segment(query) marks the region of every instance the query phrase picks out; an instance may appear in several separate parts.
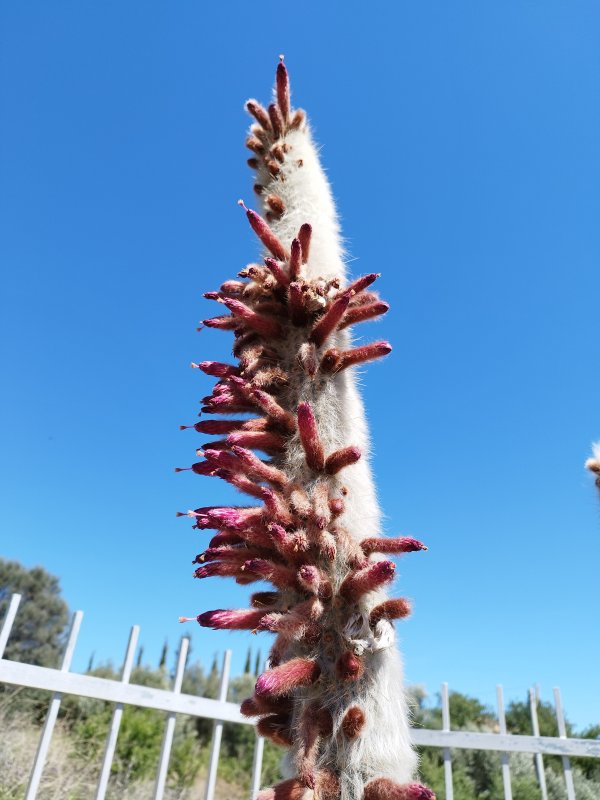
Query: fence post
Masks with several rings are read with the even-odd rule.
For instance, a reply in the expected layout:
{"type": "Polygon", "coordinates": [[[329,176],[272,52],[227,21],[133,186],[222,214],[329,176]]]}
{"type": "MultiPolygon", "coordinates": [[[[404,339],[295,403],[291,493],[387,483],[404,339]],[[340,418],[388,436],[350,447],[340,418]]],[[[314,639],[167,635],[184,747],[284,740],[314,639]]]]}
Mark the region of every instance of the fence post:
{"type": "MultiPolygon", "coordinates": [[[[217,771],[223,727],[223,722],[215,720],[213,728],[213,732],[206,785],[205,796],[205,800],[213,800],[216,782],[217,771]]],[[[231,650],[226,650],[224,654],[219,690],[218,700],[222,702],[226,701],[228,688],[231,657],[231,650]]]]}
{"type": "MultiPolygon", "coordinates": [[[[543,759],[541,753],[535,753],[534,757],[537,775],[541,793],[542,800],[548,800],[547,788],[546,784],[543,759]]],[[[537,710],[537,691],[532,687],[529,692],[530,710],[532,725],[533,735],[539,738],[540,734],[537,710]]]]}
{"type": "MultiPolygon", "coordinates": [[[[553,691],[554,695],[556,714],[558,726],[559,737],[563,739],[567,739],[567,733],[561,697],[560,689],[556,686],[553,691]]],[[[567,800],[576,800],[573,778],[569,756],[562,756],[563,767],[567,796],[567,800]]]]}
{"type": "Polygon", "coordinates": [[[21,595],[17,593],[13,593],[11,598],[2,627],[0,631],[0,659],[4,658],[3,657],[7,642],[11,632],[14,621],[21,599],[21,595]]]}
{"type": "MultiPolygon", "coordinates": [[[[154,800],[162,800],[167,777],[167,773],[174,732],[176,720],[176,712],[168,713],[161,749],[154,796],[154,800]]],[[[174,694],[180,694],[186,663],[190,639],[184,636],[181,641],[173,688],[172,690],[174,694]]]]}
{"type": "MultiPolygon", "coordinates": [[[[54,692],[52,696],[50,705],[38,746],[24,800],[32,800],[36,797],[53,732],[62,700],[62,693],[54,692]]],[[[60,670],[64,672],[69,672],[83,616],[83,611],[76,611],[73,616],[67,643],[60,670]]]]}
{"type": "MultiPolygon", "coordinates": [[[[108,736],[98,785],[95,800],[104,800],[107,790],[111,767],[116,745],[117,738],[124,707],[124,703],[117,703],[114,710],[108,736]]],[[[135,625],[131,628],[130,635],[125,657],[121,678],[121,683],[128,683],[130,678],[136,646],[139,634],[139,626],[135,625]]]]}
{"type": "Polygon", "coordinates": [[[251,784],[251,791],[250,800],[255,800],[256,796],[260,790],[264,747],[264,738],[260,736],[256,732],[256,739],[253,757],[251,784]]]}
{"type": "MultiPolygon", "coordinates": [[[[510,765],[508,753],[504,752],[501,755],[502,772],[504,792],[504,800],[512,800],[512,791],[510,773],[510,765]]],[[[505,714],[503,692],[503,688],[499,683],[496,688],[499,728],[500,735],[506,735],[507,732],[505,714]]]]}
{"type": "MultiPolygon", "coordinates": [[[[443,753],[446,800],[453,800],[452,760],[451,753],[449,748],[444,748],[443,753]]],[[[449,701],[448,682],[443,682],[441,689],[442,713],[442,730],[450,732],[450,718],[449,701]]]]}
{"type": "MultiPolygon", "coordinates": [[[[251,789],[250,800],[254,800],[260,789],[262,772],[262,767],[264,748],[264,738],[258,735],[255,726],[256,741],[253,756],[253,760],[251,782],[251,789]]],[[[264,669],[268,669],[268,660],[264,664],[264,669]]]]}

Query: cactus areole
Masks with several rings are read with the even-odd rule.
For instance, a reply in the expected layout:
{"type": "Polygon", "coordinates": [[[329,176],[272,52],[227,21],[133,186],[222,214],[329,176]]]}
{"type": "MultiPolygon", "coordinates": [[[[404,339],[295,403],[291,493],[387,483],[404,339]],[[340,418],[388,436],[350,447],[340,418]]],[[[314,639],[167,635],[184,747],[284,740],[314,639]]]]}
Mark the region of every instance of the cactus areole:
{"type": "Polygon", "coordinates": [[[391,352],[387,341],[353,345],[351,328],[389,311],[372,288],[377,272],[348,282],[333,197],[319,161],[304,112],[291,107],[288,74],[282,58],[277,67],[273,102],[266,109],[253,99],[245,106],[255,120],[245,145],[253,152],[248,162],[257,175],[254,190],[262,207],[260,213],[239,202],[263,247],[263,263],[253,263],[206,296],[220,304],[220,314],[204,321],[202,326],[233,332],[233,363],[206,361],[191,365],[218,379],[211,394],[202,400],[201,420],[190,428],[219,438],[201,445],[193,471],[225,480],[249,498],[248,505],[198,508],[188,512],[197,530],[214,534],[196,559],[195,577],[227,576],[244,585],[267,580],[273,588],[253,593],[249,609],[204,611],[196,619],[203,627],[271,632],[275,636],[267,669],[256,681],[255,695],[242,703],[242,714],[257,718],[257,731],[288,750],[283,762],[287,780],[260,792],[257,800],[430,800],[434,793],[414,781],[416,758],[411,745],[400,658],[395,642],[394,622],[411,612],[407,599],[389,599],[385,590],[393,582],[395,565],[390,556],[427,548],[414,538],[381,538],[379,509],[368,461],[368,436],[363,407],[356,388],[355,367],[391,352]]]}

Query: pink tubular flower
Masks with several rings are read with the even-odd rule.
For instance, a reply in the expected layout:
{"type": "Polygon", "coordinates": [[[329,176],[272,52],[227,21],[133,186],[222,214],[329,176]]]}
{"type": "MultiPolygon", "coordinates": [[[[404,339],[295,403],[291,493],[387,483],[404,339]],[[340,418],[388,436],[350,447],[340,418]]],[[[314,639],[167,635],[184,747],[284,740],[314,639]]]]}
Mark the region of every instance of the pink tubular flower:
{"type": "Polygon", "coordinates": [[[353,348],[340,353],[335,368],[337,372],[348,367],[368,362],[384,356],[390,353],[392,349],[391,345],[385,341],[379,341],[362,346],[353,348]]]}
{"type": "Polygon", "coordinates": [[[356,602],[362,596],[368,592],[377,589],[394,578],[395,566],[393,562],[389,561],[379,561],[367,566],[366,568],[351,572],[344,580],[340,588],[340,593],[348,602],[356,602]]]}
{"type": "Polygon", "coordinates": [[[290,534],[280,525],[276,523],[271,523],[266,527],[278,552],[286,556],[293,556],[295,543],[292,534],[290,534]]]}
{"type": "Polygon", "coordinates": [[[277,604],[280,599],[280,595],[278,592],[268,591],[263,591],[261,592],[257,592],[251,595],[251,606],[258,608],[268,608],[277,604]]]}
{"type": "Polygon", "coordinates": [[[232,298],[223,298],[221,301],[234,315],[241,318],[251,328],[267,338],[279,338],[282,334],[282,328],[280,324],[277,320],[254,311],[248,306],[240,301],[232,298]]]}
{"type": "Polygon", "coordinates": [[[283,261],[287,261],[288,255],[283,245],[262,217],[254,211],[245,207],[241,200],[240,203],[246,212],[246,214],[252,228],[258,237],[276,259],[283,261]]]}
{"type": "Polygon", "coordinates": [[[194,463],[191,468],[194,473],[200,475],[209,476],[214,474],[215,466],[205,461],[194,463]]]}
{"type": "Polygon", "coordinates": [[[266,265],[271,272],[273,276],[282,287],[287,287],[290,282],[290,278],[278,261],[267,256],[264,260],[266,265]]]}
{"type": "Polygon", "coordinates": [[[248,545],[269,550],[271,549],[272,541],[268,532],[264,526],[262,524],[254,526],[249,526],[239,530],[240,535],[248,545]]]}
{"type": "Polygon", "coordinates": [[[197,367],[206,374],[212,376],[221,378],[239,374],[239,368],[233,365],[212,361],[204,361],[197,364],[192,364],[193,367],[197,367]]]}
{"type": "Polygon", "coordinates": [[[278,492],[270,488],[265,487],[261,487],[261,497],[264,501],[269,516],[283,525],[290,525],[293,519],[284,497],[278,492]]]}
{"type": "Polygon", "coordinates": [[[221,531],[212,538],[209,543],[209,548],[214,548],[228,545],[241,544],[243,541],[238,534],[230,531],[221,531]]]}
{"type": "Polygon", "coordinates": [[[382,301],[378,301],[370,304],[353,307],[347,310],[339,325],[339,329],[344,329],[350,325],[369,320],[385,314],[389,309],[389,304],[382,301]]]}
{"type": "Polygon", "coordinates": [[[261,390],[256,389],[251,391],[251,396],[253,400],[264,412],[285,429],[292,432],[296,426],[296,422],[294,416],[289,412],[282,408],[270,394],[261,390]]]}
{"type": "Polygon", "coordinates": [[[401,619],[410,615],[411,611],[410,603],[405,597],[387,600],[373,608],[369,617],[369,622],[372,628],[382,619],[401,619]]]}
{"type": "Polygon", "coordinates": [[[266,788],[268,789],[261,790],[256,797],[256,800],[275,800],[275,788],[266,788]]]}
{"type": "Polygon", "coordinates": [[[329,506],[332,516],[336,517],[343,513],[344,509],[344,504],[342,498],[331,498],[329,501],[329,506]]]}
{"type": "Polygon", "coordinates": [[[294,569],[277,564],[267,559],[255,558],[247,560],[244,564],[244,569],[267,580],[278,588],[293,587],[296,582],[296,573],[294,569]]]}
{"type": "Polygon", "coordinates": [[[342,729],[345,735],[349,739],[354,739],[360,732],[364,726],[365,722],[365,716],[363,711],[357,706],[351,706],[345,713],[342,723],[342,729]]]}
{"type": "Polygon", "coordinates": [[[278,486],[286,486],[288,479],[283,471],[264,462],[254,454],[251,450],[233,444],[231,449],[234,454],[244,466],[249,474],[261,480],[267,481],[278,486]]]}
{"type": "Polygon", "coordinates": [[[210,562],[194,570],[194,577],[200,579],[216,576],[225,577],[236,577],[240,572],[241,567],[238,563],[216,562],[210,562]]]}
{"type": "Polygon", "coordinates": [[[315,566],[310,565],[302,565],[298,571],[297,575],[298,583],[307,591],[324,599],[330,599],[332,592],[331,584],[327,577],[315,566]]]}
{"type": "Polygon", "coordinates": [[[202,627],[207,627],[217,629],[253,630],[258,627],[266,612],[263,610],[245,609],[241,610],[228,610],[216,609],[218,610],[208,611],[198,615],[197,620],[202,627]]]}
{"type": "Polygon", "coordinates": [[[315,487],[313,491],[312,502],[312,519],[319,530],[325,530],[331,519],[331,511],[329,503],[329,490],[327,484],[323,482],[319,482],[315,487]]]}
{"type": "Polygon", "coordinates": [[[295,484],[290,493],[290,504],[297,515],[303,519],[307,519],[311,515],[312,507],[309,497],[303,488],[295,484]]]}
{"type": "Polygon", "coordinates": [[[233,330],[241,323],[235,317],[228,315],[219,316],[202,320],[201,324],[207,327],[222,330],[233,330]]]}
{"type": "Polygon", "coordinates": [[[290,94],[289,77],[287,69],[283,61],[283,56],[280,56],[280,60],[277,66],[276,73],[276,87],[277,105],[280,111],[284,123],[288,123],[290,115],[290,94]]]}
{"type": "Polygon", "coordinates": [[[289,286],[289,296],[290,318],[292,322],[295,326],[300,326],[305,324],[307,320],[307,312],[305,302],[305,297],[302,288],[302,284],[296,281],[292,281],[289,286]]]}
{"type": "Polygon", "coordinates": [[[299,763],[299,778],[302,783],[312,789],[316,789],[316,765],[321,735],[331,735],[332,729],[332,720],[330,712],[320,707],[318,703],[311,703],[306,706],[301,716],[298,731],[300,743],[300,748],[297,759],[299,763]]]}
{"type": "Polygon", "coordinates": [[[379,273],[371,273],[357,279],[348,285],[346,292],[353,292],[355,296],[372,284],[375,280],[382,275],[379,273]]]}
{"type": "Polygon", "coordinates": [[[207,515],[208,523],[205,527],[225,527],[240,530],[251,524],[255,523],[261,520],[263,511],[260,507],[226,507],[211,509],[207,515]]]}
{"type": "Polygon", "coordinates": [[[291,722],[289,714],[273,714],[262,718],[258,722],[256,726],[257,733],[261,736],[268,738],[276,744],[280,746],[291,746],[292,740],[290,725],[291,722]]]}
{"type": "Polygon", "coordinates": [[[383,538],[375,537],[362,540],[360,545],[365,555],[369,555],[374,552],[389,553],[405,553],[428,549],[423,543],[413,538],[409,537],[383,538]]]}
{"type": "Polygon", "coordinates": [[[339,349],[335,348],[328,348],[323,355],[320,365],[320,369],[325,373],[332,373],[336,371],[340,355],[339,349]]]}
{"type": "Polygon", "coordinates": [[[313,625],[315,621],[319,619],[323,612],[323,605],[317,597],[313,597],[308,600],[298,604],[290,611],[286,613],[273,612],[266,614],[262,619],[259,627],[270,631],[279,633],[291,639],[299,639],[303,637],[306,632],[308,627],[313,625]]]}
{"type": "Polygon", "coordinates": [[[334,452],[326,459],[325,468],[326,472],[331,475],[336,474],[342,469],[355,463],[361,458],[361,451],[356,447],[350,446],[334,452]]]}
{"type": "Polygon", "coordinates": [[[305,452],[307,465],[313,470],[318,472],[323,469],[325,462],[325,458],[323,448],[318,431],[315,416],[312,408],[309,403],[303,402],[298,405],[297,413],[298,427],[301,443],[305,452]]]}
{"type": "Polygon", "coordinates": [[[245,429],[245,427],[250,420],[204,420],[197,423],[193,426],[196,431],[207,434],[214,434],[219,435],[228,434],[236,430],[245,429]]]}
{"type": "Polygon", "coordinates": [[[320,551],[328,561],[334,561],[337,551],[336,541],[333,535],[326,531],[320,533],[318,540],[318,546],[320,551]]]}
{"type": "Polygon", "coordinates": [[[233,472],[237,472],[242,470],[242,466],[237,458],[230,452],[217,448],[205,448],[203,452],[205,459],[212,464],[215,468],[229,470],[233,472]]]}
{"type": "Polygon", "coordinates": [[[228,388],[214,393],[210,396],[201,399],[202,404],[201,413],[222,414],[245,413],[250,413],[255,410],[250,401],[238,393],[234,392],[228,388]]]}
{"type": "Polygon", "coordinates": [[[320,668],[315,660],[303,658],[294,658],[262,674],[257,680],[255,689],[257,696],[270,695],[281,695],[286,694],[296,688],[314,683],[320,675],[320,668]]]}
{"type": "Polygon", "coordinates": [[[258,554],[254,551],[245,546],[244,547],[225,545],[224,546],[210,547],[199,556],[199,563],[214,561],[226,561],[230,563],[236,563],[241,566],[250,558],[258,554]]]}
{"type": "Polygon", "coordinates": [[[263,499],[263,487],[240,473],[234,472],[224,469],[219,468],[215,470],[214,474],[229,483],[242,492],[258,499],[263,499]]]}
{"type": "Polygon", "coordinates": [[[349,303],[352,296],[350,292],[346,291],[335,300],[315,325],[312,330],[309,338],[317,347],[321,346],[330,335],[334,332],[348,308],[349,303]]]}
{"type": "Polygon", "coordinates": [[[302,248],[299,238],[294,238],[291,244],[291,250],[289,264],[290,279],[295,282],[301,274],[302,256],[302,248]]]}
{"type": "Polygon", "coordinates": [[[431,790],[424,786],[416,783],[400,785],[386,778],[378,778],[368,783],[365,787],[363,800],[435,800],[435,795],[431,790]]]}
{"type": "Polygon", "coordinates": [[[298,234],[298,239],[301,245],[302,257],[302,261],[305,265],[308,262],[309,256],[312,233],[312,227],[309,223],[305,223],[300,226],[298,234]]]}

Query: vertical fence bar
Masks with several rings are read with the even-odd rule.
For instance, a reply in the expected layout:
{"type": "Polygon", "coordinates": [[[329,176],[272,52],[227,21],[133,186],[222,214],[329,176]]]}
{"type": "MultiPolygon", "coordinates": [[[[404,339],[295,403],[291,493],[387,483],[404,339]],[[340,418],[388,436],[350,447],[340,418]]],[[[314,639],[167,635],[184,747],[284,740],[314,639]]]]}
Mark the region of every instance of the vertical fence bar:
{"type": "Polygon", "coordinates": [[[260,790],[264,747],[264,738],[260,736],[256,732],[256,739],[253,757],[251,784],[251,791],[250,800],[255,800],[256,796],[260,790]]]}
{"type": "Polygon", "coordinates": [[[0,631],[0,659],[3,657],[7,642],[10,635],[21,599],[21,594],[13,593],[11,598],[2,627],[0,631]]]}
{"type": "MultiPolygon", "coordinates": [[[[213,800],[215,790],[218,764],[223,727],[223,722],[215,720],[213,728],[213,732],[206,785],[205,794],[205,800],[213,800]]],[[[226,650],[224,654],[219,690],[218,701],[226,701],[229,681],[230,666],[231,658],[231,650],[226,650]]]]}
{"type": "MultiPolygon", "coordinates": [[[[58,692],[53,692],[49,709],[38,745],[24,800],[34,800],[37,794],[50,743],[60,707],[62,698],[62,694],[58,692]]],[[[60,669],[63,672],[69,672],[83,616],[83,611],[77,611],[73,616],[66,647],[60,669]]]]}
{"type": "MultiPolygon", "coordinates": [[[[451,753],[449,748],[444,748],[443,753],[446,800],[453,800],[452,760],[451,753]]],[[[449,699],[448,682],[443,682],[441,689],[442,713],[442,726],[443,731],[450,731],[450,720],[449,699]]]]}
{"type": "MultiPolygon", "coordinates": [[[[264,738],[258,735],[258,734],[255,728],[256,739],[253,757],[253,761],[251,779],[251,789],[250,800],[255,800],[256,796],[260,790],[262,774],[262,766],[264,750],[264,738]]],[[[269,661],[268,658],[264,664],[263,669],[268,669],[269,661]]]]}
{"type": "MultiPolygon", "coordinates": [[[[508,753],[504,752],[501,756],[502,773],[504,792],[504,800],[512,800],[512,790],[510,774],[510,766],[508,753]]],[[[507,734],[503,690],[502,685],[498,684],[496,688],[497,703],[499,727],[499,732],[502,736],[507,734]]]]}
{"type": "MultiPolygon", "coordinates": [[[[154,795],[154,800],[162,800],[166,782],[169,761],[173,738],[176,720],[176,712],[168,712],[167,719],[161,749],[154,795]]],[[[181,642],[172,692],[175,694],[180,694],[186,664],[188,651],[190,641],[188,637],[183,637],[181,642]]]]}
{"type": "MultiPolygon", "coordinates": [[[[104,800],[107,790],[112,762],[114,755],[118,733],[123,712],[124,703],[117,703],[114,710],[105,750],[99,781],[95,797],[95,800],[104,800]]],[[[131,628],[130,635],[125,657],[121,678],[121,683],[128,683],[131,675],[135,651],[139,634],[139,626],[135,625],[131,628]]]]}
{"type": "MultiPolygon", "coordinates": [[[[542,800],[548,800],[548,796],[544,768],[543,758],[541,754],[536,752],[534,757],[535,761],[536,771],[541,792],[542,800]]],[[[539,736],[540,732],[537,711],[537,692],[533,687],[529,692],[530,710],[532,725],[533,736],[539,736]]]]}
{"type": "MultiPolygon", "coordinates": [[[[555,707],[558,726],[559,736],[562,739],[567,739],[567,734],[560,689],[556,686],[553,691],[554,693],[555,707]]],[[[576,800],[573,778],[569,756],[563,756],[562,759],[567,797],[568,800],[576,800]]]]}

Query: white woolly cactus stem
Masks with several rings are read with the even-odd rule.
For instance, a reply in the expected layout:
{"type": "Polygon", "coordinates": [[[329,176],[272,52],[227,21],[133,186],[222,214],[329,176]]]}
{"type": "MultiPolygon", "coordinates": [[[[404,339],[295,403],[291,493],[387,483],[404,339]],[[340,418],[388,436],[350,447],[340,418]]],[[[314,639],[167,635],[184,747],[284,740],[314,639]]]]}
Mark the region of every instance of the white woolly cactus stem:
{"type": "Polygon", "coordinates": [[[410,741],[401,667],[393,622],[411,613],[405,598],[388,599],[383,591],[394,577],[395,564],[385,557],[427,548],[412,537],[380,538],[380,515],[368,462],[368,431],[352,368],[388,354],[392,346],[381,341],[353,348],[349,332],[351,325],[376,318],[389,309],[370,288],[379,275],[372,273],[347,284],[335,207],[302,111],[292,111],[287,71],[282,59],[277,67],[275,101],[266,109],[252,99],[246,107],[256,120],[246,144],[254,154],[248,163],[258,173],[254,191],[260,196],[264,217],[240,203],[265,249],[264,265],[251,264],[208,296],[230,312],[204,321],[205,326],[234,332],[234,364],[206,361],[192,365],[219,379],[210,396],[203,398],[202,413],[218,415],[188,427],[222,437],[199,448],[203,459],[190,467],[195,473],[222,478],[259,503],[251,506],[198,508],[189,512],[198,530],[216,530],[208,548],[196,557],[195,577],[230,576],[243,585],[266,579],[274,590],[255,592],[249,609],[207,611],[196,618],[201,625],[221,629],[265,630],[276,634],[268,670],[258,678],[254,697],[243,702],[242,713],[258,717],[258,731],[289,750],[284,763],[289,777],[275,787],[261,791],[258,800],[432,800],[432,791],[412,781],[416,760],[410,741]],[[231,419],[228,414],[255,415],[231,419]]]}

